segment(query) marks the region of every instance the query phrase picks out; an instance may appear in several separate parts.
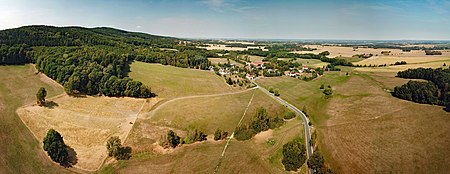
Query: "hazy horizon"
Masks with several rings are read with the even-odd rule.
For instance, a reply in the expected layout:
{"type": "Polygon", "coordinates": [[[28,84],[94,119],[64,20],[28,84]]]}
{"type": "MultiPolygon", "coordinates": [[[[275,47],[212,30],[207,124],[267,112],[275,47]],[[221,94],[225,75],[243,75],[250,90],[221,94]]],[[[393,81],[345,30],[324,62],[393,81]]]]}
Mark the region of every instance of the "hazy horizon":
{"type": "Polygon", "coordinates": [[[228,0],[202,0],[190,1],[186,0],[136,1],[85,1],[64,1],[48,0],[27,2],[23,0],[10,1],[0,0],[0,30],[30,25],[75,26],[90,27],[111,27],[131,31],[182,38],[203,39],[290,40],[436,40],[445,41],[450,40],[450,1],[444,0],[405,1],[401,0],[387,1],[366,1],[362,2],[350,0],[313,2],[305,1],[280,1],[228,0]]]}

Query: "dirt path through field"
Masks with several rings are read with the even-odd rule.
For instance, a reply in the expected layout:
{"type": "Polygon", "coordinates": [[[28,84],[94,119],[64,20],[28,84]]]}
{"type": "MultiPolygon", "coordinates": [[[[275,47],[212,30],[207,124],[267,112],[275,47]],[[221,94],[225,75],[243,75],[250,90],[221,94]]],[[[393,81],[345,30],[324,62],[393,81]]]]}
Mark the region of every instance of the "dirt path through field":
{"type": "Polygon", "coordinates": [[[158,110],[162,108],[166,105],[170,103],[172,103],[179,100],[196,98],[211,97],[223,96],[228,95],[238,94],[243,93],[256,89],[258,87],[253,87],[255,88],[251,88],[244,90],[235,92],[231,92],[215,94],[199,95],[187,96],[175,98],[167,101],[161,104],[154,109],[147,113],[150,113],[148,114],[141,114],[144,115],[148,115],[148,117],[144,119],[150,119],[158,110]]]}
{"type": "MultiPolygon", "coordinates": [[[[234,136],[235,132],[233,131],[230,137],[228,138],[223,150],[223,151],[219,160],[219,162],[216,167],[214,173],[217,173],[221,164],[221,162],[225,154],[226,150],[228,147],[231,140],[234,136]]],[[[255,93],[255,91],[254,90],[251,98],[242,116],[237,125],[238,128],[242,123],[242,119],[243,120],[247,112],[247,111],[251,104],[253,100],[255,93]]]]}

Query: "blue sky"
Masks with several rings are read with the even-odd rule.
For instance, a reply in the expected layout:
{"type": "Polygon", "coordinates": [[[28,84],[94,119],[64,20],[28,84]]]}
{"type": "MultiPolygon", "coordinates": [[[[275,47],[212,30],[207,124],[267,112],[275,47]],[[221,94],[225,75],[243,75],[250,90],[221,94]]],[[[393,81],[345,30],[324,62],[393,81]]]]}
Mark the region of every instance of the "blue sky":
{"type": "Polygon", "coordinates": [[[308,1],[298,0],[294,1],[286,0],[162,0],[136,0],[111,0],[107,1],[93,0],[41,0],[37,1],[15,0],[0,0],[0,29],[12,28],[25,25],[40,24],[62,26],[83,26],[87,27],[108,26],[133,31],[139,31],[154,34],[193,38],[255,38],[278,39],[396,39],[419,40],[450,40],[450,0],[429,0],[417,1],[395,0],[376,1],[348,0],[308,1]]]}

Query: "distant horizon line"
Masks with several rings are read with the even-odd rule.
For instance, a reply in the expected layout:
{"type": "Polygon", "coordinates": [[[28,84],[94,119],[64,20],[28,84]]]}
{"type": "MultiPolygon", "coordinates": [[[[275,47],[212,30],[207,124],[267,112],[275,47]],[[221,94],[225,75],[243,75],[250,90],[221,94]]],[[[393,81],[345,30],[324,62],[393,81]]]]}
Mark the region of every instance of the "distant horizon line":
{"type": "Polygon", "coordinates": [[[31,24],[27,25],[24,25],[16,27],[1,29],[0,30],[5,30],[18,28],[30,26],[39,26],[62,27],[69,27],[94,28],[111,28],[130,32],[141,33],[152,35],[167,37],[172,37],[181,39],[200,40],[228,40],[251,41],[360,41],[358,42],[365,41],[400,41],[415,42],[413,41],[424,42],[428,41],[435,42],[449,42],[450,44],[450,39],[314,39],[308,38],[304,39],[294,38],[290,39],[286,38],[268,38],[236,37],[237,38],[231,37],[189,37],[177,36],[165,34],[159,34],[151,33],[143,31],[129,30],[114,26],[98,26],[90,27],[92,26],[72,25],[62,25],[42,24],[31,24]]]}

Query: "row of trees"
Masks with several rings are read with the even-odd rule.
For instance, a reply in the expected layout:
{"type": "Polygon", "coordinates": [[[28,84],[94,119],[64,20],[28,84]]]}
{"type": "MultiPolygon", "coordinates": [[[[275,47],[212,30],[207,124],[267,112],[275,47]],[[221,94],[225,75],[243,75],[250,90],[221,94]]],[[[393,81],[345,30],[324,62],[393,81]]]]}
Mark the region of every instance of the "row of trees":
{"type": "Polygon", "coordinates": [[[450,88],[449,86],[450,80],[450,69],[444,69],[419,68],[415,69],[410,69],[403,71],[398,72],[397,77],[415,79],[424,79],[429,82],[410,81],[406,84],[399,86],[395,87],[393,93],[392,91],[393,96],[403,99],[412,101],[420,103],[430,104],[434,104],[447,106],[448,111],[450,108],[450,96],[449,92],[450,88]]]}
{"type": "Polygon", "coordinates": [[[161,135],[160,142],[159,142],[162,147],[166,148],[170,147],[174,148],[181,144],[188,144],[193,143],[199,141],[206,141],[207,139],[207,134],[197,129],[192,129],[194,130],[189,130],[186,137],[183,138],[177,135],[174,131],[170,130],[168,131],[166,135],[162,136],[161,135]]]}
{"type": "Polygon", "coordinates": [[[281,118],[277,116],[277,117],[270,118],[266,109],[262,107],[258,107],[255,114],[252,118],[252,120],[250,124],[244,124],[236,128],[234,136],[236,139],[241,141],[250,139],[251,138],[258,133],[270,129],[278,128],[284,124],[284,120],[281,118]]]}

